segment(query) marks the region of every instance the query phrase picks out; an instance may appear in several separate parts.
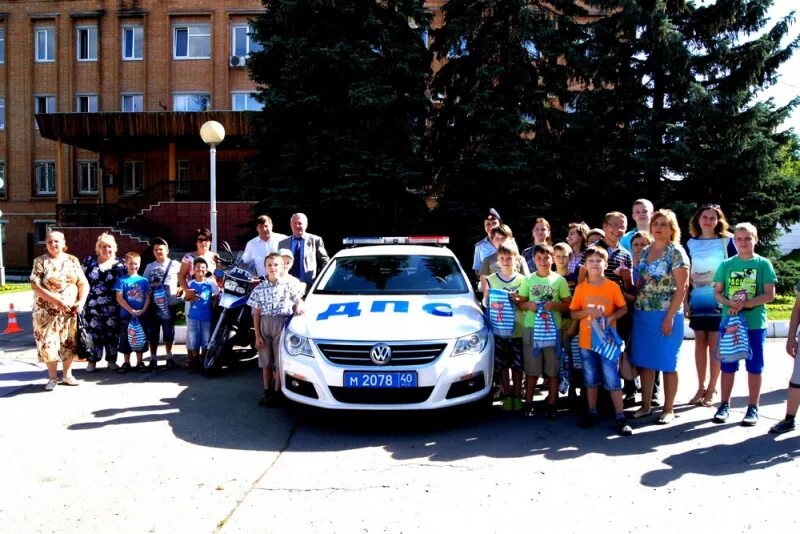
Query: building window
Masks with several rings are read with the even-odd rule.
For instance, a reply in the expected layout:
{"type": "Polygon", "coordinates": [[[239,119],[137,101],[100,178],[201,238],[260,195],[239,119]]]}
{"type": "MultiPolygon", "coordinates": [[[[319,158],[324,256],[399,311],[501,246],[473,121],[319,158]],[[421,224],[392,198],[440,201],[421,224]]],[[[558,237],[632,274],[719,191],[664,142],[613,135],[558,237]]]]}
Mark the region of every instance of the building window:
{"type": "Polygon", "coordinates": [[[35,164],[35,189],[36,195],[56,195],[55,161],[37,161],[35,164]]]}
{"type": "Polygon", "coordinates": [[[55,226],[56,222],[52,220],[37,220],[33,221],[34,229],[34,234],[35,240],[37,244],[45,244],[47,234],[50,229],[55,226]]]}
{"type": "Polygon", "coordinates": [[[173,105],[173,111],[187,111],[191,112],[196,111],[206,111],[210,109],[210,96],[206,93],[185,93],[183,94],[174,94],[173,105]]]}
{"type": "Polygon", "coordinates": [[[96,112],[98,111],[98,95],[78,95],[76,98],[76,111],[81,113],[96,112]]]}
{"type": "Polygon", "coordinates": [[[123,191],[124,194],[132,194],[141,191],[143,188],[143,161],[125,161],[124,166],[123,191]]]}
{"type": "Polygon", "coordinates": [[[210,59],[211,40],[210,29],[210,24],[197,24],[195,25],[182,25],[174,27],[174,59],[210,59]]]}
{"type": "Polygon", "coordinates": [[[189,193],[189,160],[177,160],[176,189],[176,193],[189,193]]]}
{"type": "Polygon", "coordinates": [[[36,62],[51,62],[55,61],[55,50],[56,46],[55,31],[55,27],[44,27],[35,29],[35,57],[36,62]]]}
{"type": "Polygon", "coordinates": [[[55,95],[38,95],[34,97],[35,101],[35,113],[38,114],[51,113],[55,112],[55,95]]]}
{"type": "Polygon", "coordinates": [[[144,30],[142,26],[122,27],[122,46],[123,60],[143,60],[143,36],[144,30]]]}
{"type": "Polygon", "coordinates": [[[4,130],[5,128],[4,120],[5,118],[5,109],[4,98],[0,96],[0,130],[4,130]]]}
{"type": "Polygon", "coordinates": [[[77,57],[78,61],[97,61],[98,57],[98,30],[96,26],[92,26],[90,27],[80,27],[76,28],[77,34],[77,42],[76,46],[77,52],[77,57]]]}
{"type": "Polygon", "coordinates": [[[232,26],[232,46],[231,48],[233,56],[245,57],[252,53],[260,51],[263,48],[260,42],[254,39],[253,35],[253,31],[251,27],[247,25],[232,26]]]}
{"type": "Polygon", "coordinates": [[[232,111],[257,111],[263,109],[263,103],[257,101],[253,93],[232,93],[232,111]]]}
{"type": "Polygon", "coordinates": [[[78,167],[79,185],[78,190],[79,194],[97,194],[99,190],[98,187],[98,166],[97,161],[78,161],[78,167]]]}
{"type": "MultiPolygon", "coordinates": [[[[38,95],[34,97],[34,114],[55,113],[55,95],[38,95]]],[[[38,123],[35,122],[36,129],[38,129],[38,123]]]]}
{"type": "Polygon", "coordinates": [[[5,38],[4,29],[0,27],[0,64],[4,63],[5,51],[5,38]]]}
{"type": "Polygon", "coordinates": [[[0,198],[5,198],[7,195],[5,169],[5,162],[0,160],[0,198]]]}
{"type": "Polygon", "coordinates": [[[121,112],[140,112],[144,111],[143,102],[143,94],[123,94],[121,97],[121,112]]]}

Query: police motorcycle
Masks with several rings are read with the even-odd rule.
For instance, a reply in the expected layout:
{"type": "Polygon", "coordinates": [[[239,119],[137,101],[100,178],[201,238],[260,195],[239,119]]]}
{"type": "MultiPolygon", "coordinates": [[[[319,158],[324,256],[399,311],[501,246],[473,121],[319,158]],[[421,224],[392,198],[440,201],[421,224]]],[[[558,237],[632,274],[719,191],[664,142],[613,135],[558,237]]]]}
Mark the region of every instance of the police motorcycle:
{"type": "Polygon", "coordinates": [[[259,282],[253,261],[243,261],[241,251],[234,255],[228,243],[221,240],[217,266],[222,265],[224,269],[215,268],[214,275],[220,288],[220,295],[217,318],[212,330],[207,348],[200,358],[200,373],[207,377],[217,376],[224,365],[228,365],[243,354],[250,357],[255,350],[255,338],[251,308],[246,304],[250,295],[259,282]],[[233,350],[237,347],[248,347],[245,351],[233,350]]]}

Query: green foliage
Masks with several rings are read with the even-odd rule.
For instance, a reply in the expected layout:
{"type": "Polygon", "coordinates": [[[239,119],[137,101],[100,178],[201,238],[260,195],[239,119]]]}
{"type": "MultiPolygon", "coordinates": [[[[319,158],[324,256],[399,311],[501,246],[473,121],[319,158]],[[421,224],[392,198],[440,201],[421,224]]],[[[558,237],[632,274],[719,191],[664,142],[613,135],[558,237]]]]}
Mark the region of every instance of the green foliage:
{"type": "Polygon", "coordinates": [[[574,206],[628,207],[635,198],[648,197],[658,206],[671,207],[686,222],[698,204],[709,201],[721,204],[732,222],[752,221],[759,229],[763,243],[772,243],[778,223],[788,224],[800,218],[800,186],[779,171],[783,157],[779,148],[789,142],[790,134],[775,132],[799,99],[780,109],[769,102],[755,103],[756,91],[775,82],[777,69],[798,46],[797,38],[782,48],[781,41],[788,35],[788,16],[754,39],[751,34],[765,28],[768,0],[723,0],[699,6],[691,2],[637,1],[587,1],[587,5],[614,10],[607,16],[598,18],[590,27],[584,83],[591,89],[581,93],[563,146],[575,154],[568,175],[591,177],[579,184],[569,198],[574,206]],[[605,186],[591,188],[591,182],[605,186]]]}
{"type": "Polygon", "coordinates": [[[266,12],[255,21],[255,37],[265,46],[247,64],[259,88],[257,99],[264,103],[264,111],[254,114],[252,143],[260,149],[259,157],[248,165],[247,174],[256,185],[251,195],[261,201],[256,209],[287,218],[294,211],[303,211],[318,222],[324,218],[328,233],[362,232],[365,219],[377,230],[390,230],[404,220],[416,217],[413,210],[422,203],[406,191],[425,184],[426,169],[421,147],[429,105],[426,92],[430,71],[430,56],[423,44],[423,32],[428,28],[428,16],[421,0],[314,0],[308,1],[279,0],[266,2],[266,12]]]}
{"type": "Polygon", "coordinates": [[[602,15],[583,25],[586,11],[572,0],[450,0],[443,4],[444,26],[433,31],[430,52],[422,42],[430,22],[422,0],[274,0],[256,22],[256,38],[265,45],[248,63],[266,109],[253,115],[253,142],[261,152],[248,166],[249,196],[260,201],[256,209],[284,221],[293,211],[306,211],[314,223],[325,222],[324,235],[427,232],[450,234],[462,259],[471,254],[471,244],[482,236],[481,220],[488,207],[496,207],[521,237],[538,215],[549,219],[559,240],[568,221],[582,219],[597,227],[605,211],[629,211],[633,199],[644,197],[677,212],[684,226],[700,202],[720,203],[732,223],[750,221],[759,228],[763,254],[771,253],[777,227],[800,220],[800,168],[797,137],[776,130],[799,102],[800,98],[779,109],[771,102],[756,102],[758,92],[776,82],[777,70],[800,45],[800,38],[790,38],[791,14],[767,26],[766,12],[772,0],[720,0],[704,3],[681,0],[586,0],[580,4],[602,15]],[[421,198],[436,195],[440,206],[427,213],[421,198]],[[431,61],[442,67],[432,76],[431,61]]]}
{"type": "Polygon", "coordinates": [[[444,5],[444,25],[433,32],[432,49],[437,59],[446,62],[432,79],[432,93],[442,99],[433,115],[429,151],[434,170],[434,186],[440,194],[441,209],[462,242],[481,237],[480,217],[489,206],[496,206],[506,220],[532,222],[538,214],[560,204],[558,192],[564,179],[559,172],[559,139],[564,129],[565,115],[562,107],[573,99],[568,87],[573,76],[573,63],[566,63],[561,59],[574,56],[573,43],[582,39],[584,31],[574,18],[584,12],[571,1],[551,0],[547,2],[519,0],[451,0],[444,5]]]}
{"type": "Polygon", "coordinates": [[[778,294],[789,295],[794,295],[796,285],[800,279],[800,261],[793,260],[789,255],[777,260],[773,260],[773,263],[778,281],[776,285],[776,290],[778,294]]]}

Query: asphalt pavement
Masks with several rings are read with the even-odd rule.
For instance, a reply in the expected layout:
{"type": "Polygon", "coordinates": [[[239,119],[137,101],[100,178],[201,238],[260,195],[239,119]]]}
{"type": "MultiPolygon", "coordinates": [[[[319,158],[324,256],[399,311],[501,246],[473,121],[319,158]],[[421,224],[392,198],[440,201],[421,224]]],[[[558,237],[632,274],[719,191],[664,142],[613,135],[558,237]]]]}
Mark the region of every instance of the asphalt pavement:
{"type": "MultiPolygon", "coordinates": [[[[678,405],[676,422],[664,427],[652,424],[655,418],[634,422],[634,436],[618,438],[609,419],[590,431],[576,428],[577,418],[564,409],[556,421],[515,416],[494,408],[485,416],[464,410],[429,413],[332,413],[257,406],[260,376],[254,360],[243,361],[215,380],[177,369],[121,375],[103,370],[88,375],[84,363],[75,363],[79,387],[58,386],[53,392],[44,392],[44,369],[37,363],[30,326],[30,302],[13,295],[0,296],[0,311],[12,297],[25,333],[0,336],[0,532],[428,532],[432,531],[501,532],[546,528],[563,532],[671,532],[680,531],[797,532],[795,508],[800,477],[800,431],[775,437],[766,430],[785,413],[785,390],[793,360],[783,350],[785,339],[769,339],[767,345],[760,423],[751,429],[739,426],[747,400],[745,373],[737,375],[731,422],[720,426],[710,421],[715,409],[678,405]]],[[[679,401],[687,400],[696,389],[692,341],[686,341],[681,354],[679,401]]]]}

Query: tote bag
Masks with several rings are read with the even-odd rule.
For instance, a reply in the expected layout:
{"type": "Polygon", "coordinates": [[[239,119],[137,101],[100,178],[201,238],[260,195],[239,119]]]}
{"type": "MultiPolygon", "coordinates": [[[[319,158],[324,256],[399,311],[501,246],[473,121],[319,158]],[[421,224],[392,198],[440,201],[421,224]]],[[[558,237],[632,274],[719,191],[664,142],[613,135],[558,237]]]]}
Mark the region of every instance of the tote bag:
{"type": "Polygon", "coordinates": [[[494,335],[503,338],[512,338],[515,325],[515,310],[510,293],[504,289],[496,288],[489,288],[488,309],[489,321],[494,335]]]}
{"type": "Polygon", "coordinates": [[[145,332],[137,317],[133,316],[128,326],[127,332],[128,342],[133,352],[140,352],[144,350],[147,341],[145,332]]]}
{"type": "Polygon", "coordinates": [[[729,315],[722,323],[720,327],[720,333],[718,342],[717,359],[723,362],[733,362],[744,359],[750,359],[752,355],[748,334],[747,327],[742,316],[738,314],[734,315],[729,315]]]}
{"type": "Polygon", "coordinates": [[[156,313],[159,319],[166,320],[170,320],[169,295],[168,288],[164,286],[164,282],[169,272],[173,262],[171,259],[165,272],[161,279],[159,286],[152,290],[153,300],[155,305],[156,313]]]}
{"type": "Polygon", "coordinates": [[[556,325],[552,311],[544,310],[544,303],[539,303],[538,308],[535,314],[533,332],[533,343],[534,349],[538,349],[557,346],[560,333],[556,325]]]}
{"type": "Polygon", "coordinates": [[[592,338],[591,343],[593,351],[601,355],[603,358],[612,362],[618,362],[625,345],[614,328],[607,324],[605,318],[602,318],[592,321],[591,326],[592,338]]]}
{"type": "Polygon", "coordinates": [[[573,370],[583,370],[579,342],[579,335],[574,335],[576,336],[572,337],[569,345],[570,351],[570,355],[571,365],[573,370]]]}

